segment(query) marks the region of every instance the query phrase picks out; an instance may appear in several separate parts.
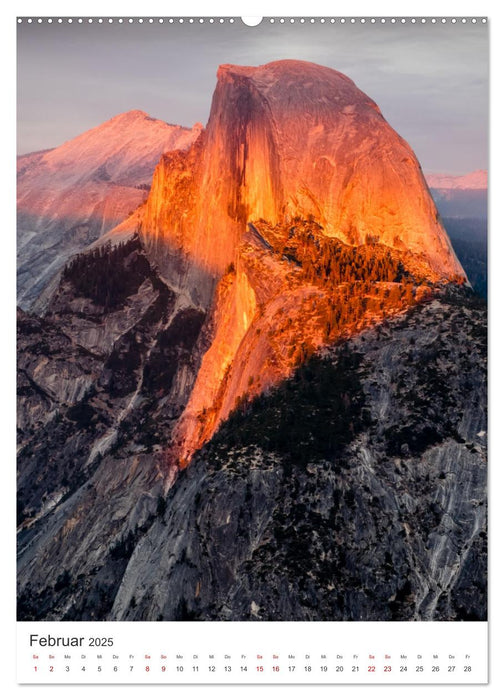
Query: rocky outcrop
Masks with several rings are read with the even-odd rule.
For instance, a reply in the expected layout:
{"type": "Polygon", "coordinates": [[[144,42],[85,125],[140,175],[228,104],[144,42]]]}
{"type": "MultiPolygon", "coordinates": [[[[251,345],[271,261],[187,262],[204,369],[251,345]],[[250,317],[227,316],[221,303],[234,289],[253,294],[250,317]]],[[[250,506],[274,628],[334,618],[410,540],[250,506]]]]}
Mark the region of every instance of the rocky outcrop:
{"type": "Polygon", "coordinates": [[[486,619],[486,421],[484,308],[472,302],[467,306],[458,296],[434,302],[364,334],[304,366],[290,382],[236,412],[178,480],[167,497],[165,517],[157,521],[132,554],[109,619],[321,620],[413,620],[486,619]]]}
{"type": "Polygon", "coordinates": [[[188,399],[198,370],[201,350],[197,344],[205,317],[201,311],[189,305],[162,282],[147,260],[137,238],[114,248],[110,246],[76,258],[63,272],[59,288],[49,312],[43,319],[18,312],[19,431],[18,518],[25,528],[44,517],[60,501],[70,499],[91,476],[108,453],[116,454],[118,469],[122,458],[144,452],[150,455],[150,466],[162,489],[167,476],[164,468],[161,479],[162,448],[188,399]]]}
{"type": "Polygon", "coordinates": [[[61,406],[69,406],[78,402],[83,398],[98,375],[101,362],[99,357],[73,342],[61,329],[57,324],[26,314],[19,308],[17,316],[18,344],[17,383],[19,401],[17,416],[18,440],[18,449],[22,448],[34,430],[39,429],[54,417],[61,406]]]}
{"type": "Polygon", "coordinates": [[[248,222],[263,219],[274,225],[289,222],[293,217],[316,218],[326,233],[352,245],[364,244],[369,238],[398,249],[411,251],[427,262],[440,279],[464,274],[455,257],[431,199],[419,165],[411,149],[386,122],[375,103],[357,88],[351,80],[334,70],[306,62],[286,60],[255,67],[224,65],[220,67],[208,124],[204,134],[188,153],[170,155],[158,165],[140,229],[147,245],[157,250],[161,239],[171,249],[178,250],[195,265],[218,276],[235,260],[239,243],[248,222]]]}
{"type": "Polygon", "coordinates": [[[319,348],[346,337],[397,313],[420,300],[428,287],[420,283],[431,283],[419,275],[414,264],[414,275],[407,271],[408,256],[391,254],[389,249],[379,244],[357,248],[344,245],[336,239],[327,239],[316,224],[294,220],[288,228],[271,228],[263,221],[250,224],[239,251],[237,264],[219,282],[207,325],[212,337],[212,344],[202,358],[200,370],[186,408],[174,432],[172,449],[168,450],[168,458],[175,459],[179,466],[185,466],[193,453],[211,437],[219,425],[241,401],[266,391],[280,382],[319,348]]]}
{"type": "Polygon", "coordinates": [[[243,396],[257,394],[288,375],[300,360],[299,347],[303,342],[305,355],[340,336],[397,311],[415,299],[415,293],[388,289],[390,297],[403,296],[401,305],[384,300],[385,287],[404,279],[398,268],[407,270],[409,282],[419,285],[466,279],[441,223],[417,161],[409,146],[389,127],[375,103],[342,74],[328,68],[300,61],[280,61],[257,67],[221,65],[207,127],[188,151],[165,154],[156,168],[151,191],[141,214],[140,235],[148,254],[171,285],[187,294],[195,304],[210,310],[213,342],[204,358],[195,388],[175,436],[175,449],[170,452],[182,465],[211,434],[243,396]],[[367,248],[371,256],[393,259],[397,274],[385,278],[377,269],[363,272],[358,281],[375,286],[349,290],[344,273],[329,284],[324,268],[314,270],[313,261],[324,251],[335,260],[350,249],[360,256],[367,248]],[[348,294],[364,299],[355,321],[346,317],[348,294]],[[345,319],[336,330],[331,320],[337,313],[345,319]]]}

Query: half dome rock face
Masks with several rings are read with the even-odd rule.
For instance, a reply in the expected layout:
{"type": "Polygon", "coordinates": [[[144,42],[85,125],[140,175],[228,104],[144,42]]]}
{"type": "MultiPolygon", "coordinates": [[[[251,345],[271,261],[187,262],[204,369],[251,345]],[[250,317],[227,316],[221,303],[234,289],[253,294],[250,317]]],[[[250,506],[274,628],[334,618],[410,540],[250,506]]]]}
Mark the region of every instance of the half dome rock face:
{"type": "Polygon", "coordinates": [[[155,166],[163,152],[177,148],[188,148],[199,133],[201,127],[197,124],[192,130],[153,119],[143,111],[133,110],[117,116],[51,150],[18,157],[18,177],[17,203],[18,219],[18,303],[25,308],[29,307],[71,255],[79,251],[122,221],[146,199],[155,166]]]}
{"type": "Polygon", "coordinates": [[[386,122],[375,103],[355,86],[349,78],[332,69],[301,61],[284,60],[257,67],[222,65],[218,71],[218,79],[206,132],[194,148],[197,152],[160,164],[146,209],[142,230],[146,239],[161,240],[174,251],[184,251],[194,264],[218,278],[235,258],[238,245],[248,222],[263,219],[273,224],[287,223],[294,217],[313,218],[323,227],[324,235],[337,238],[350,245],[364,244],[370,237],[388,246],[415,254],[421,262],[427,264],[437,279],[448,279],[464,273],[456,258],[440,221],[417,160],[409,146],[386,122]]]}
{"type": "Polygon", "coordinates": [[[452,249],[413,152],[387,123],[375,103],[339,72],[307,62],[287,60],[256,67],[220,65],[208,125],[188,151],[165,154],[158,165],[142,217],[141,234],[148,252],[170,285],[187,294],[194,304],[209,310],[212,344],[204,356],[194,390],[174,436],[184,464],[196,448],[207,441],[240,400],[258,394],[287,376],[311,351],[403,309],[422,296],[416,285],[465,280],[465,274],[452,249]]]}

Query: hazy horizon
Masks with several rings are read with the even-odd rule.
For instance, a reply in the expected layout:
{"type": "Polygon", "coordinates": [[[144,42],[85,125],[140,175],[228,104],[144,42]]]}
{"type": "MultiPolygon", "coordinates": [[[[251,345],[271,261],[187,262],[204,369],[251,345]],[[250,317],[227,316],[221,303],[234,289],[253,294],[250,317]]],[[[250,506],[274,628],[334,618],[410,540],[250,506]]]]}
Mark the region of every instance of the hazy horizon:
{"type": "Polygon", "coordinates": [[[247,27],[237,19],[234,24],[187,23],[117,23],[27,24],[18,24],[18,154],[53,148],[123,112],[139,108],[155,118],[189,127],[196,122],[207,123],[219,63],[257,65],[286,58],[310,61],[331,67],[347,75],[378,104],[386,120],[412,146],[426,174],[434,172],[456,175],[488,168],[488,26],[480,22],[473,25],[367,24],[271,24],[264,20],[259,27],[247,27]]]}

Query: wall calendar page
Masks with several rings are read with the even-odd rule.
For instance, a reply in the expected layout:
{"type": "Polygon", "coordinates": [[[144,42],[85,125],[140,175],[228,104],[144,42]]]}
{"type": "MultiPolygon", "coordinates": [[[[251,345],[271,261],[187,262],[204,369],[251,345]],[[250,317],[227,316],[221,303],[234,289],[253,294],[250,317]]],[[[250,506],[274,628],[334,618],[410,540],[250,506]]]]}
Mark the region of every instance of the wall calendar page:
{"type": "Polygon", "coordinates": [[[17,17],[17,676],[20,686],[70,684],[482,685],[488,683],[487,558],[487,296],[488,30],[487,17],[353,16],[22,16],[17,17]]]}

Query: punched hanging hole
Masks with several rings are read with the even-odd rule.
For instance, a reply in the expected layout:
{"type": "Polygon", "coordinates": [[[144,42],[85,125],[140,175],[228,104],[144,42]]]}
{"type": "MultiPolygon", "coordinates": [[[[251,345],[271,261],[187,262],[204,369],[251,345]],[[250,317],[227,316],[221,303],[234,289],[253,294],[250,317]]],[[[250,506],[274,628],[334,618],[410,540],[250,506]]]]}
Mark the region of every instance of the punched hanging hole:
{"type": "Polygon", "coordinates": [[[249,16],[247,17],[241,17],[242,22],[246,25],[250,27],[254,27],[259,25],[262,21],[262,17],[249,16]]]}

